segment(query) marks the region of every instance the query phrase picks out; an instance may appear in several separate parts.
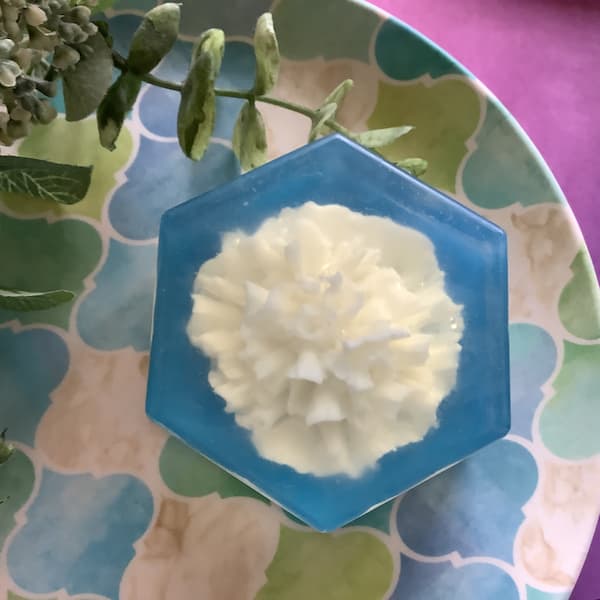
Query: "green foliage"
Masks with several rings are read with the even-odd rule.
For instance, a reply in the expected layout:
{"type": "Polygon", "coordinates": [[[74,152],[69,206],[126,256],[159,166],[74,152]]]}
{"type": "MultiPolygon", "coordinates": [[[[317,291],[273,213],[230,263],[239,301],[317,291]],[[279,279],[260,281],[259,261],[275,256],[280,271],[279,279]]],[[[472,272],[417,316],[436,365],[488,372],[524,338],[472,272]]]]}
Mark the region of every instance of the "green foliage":
{"type": "Polygon", "coordinates": [[[337,102],[328,102],[315,111],[315,114],[312,120],[312,127],[309,136],[309,141],[313,141],[322,135],[329,132],[329,131],[326,125],[327,121],[333,119],[338,108],[337,102]]]}
{"type": "MultiPolygon", "coordinates": [[[[199,161],[208,147],[216,119],[216,96],[226,96],[245,100],[235,125],[232,146],[244,172],[261,165],[267,160],[267,136],[264,122],[255,102],[270,103],[299,113],[311,119],[310,142],[335,130],[370,148],[385,146],[411,131],[410,125],[357,133],[350,132],[336,121],[336,113],[354,84],[348,78],[333,89],[316,110],[267,96],[276,85],[280,66],[279,46],[270,12],[257,19],[254,38],[256,69],[254,85],[251,90],[220,90],[215,88],[225,49],[225,33],[215,27],[202,33],[193,49],[188,74],[182,84],[157,79],[151,72],[170,51],[178,37],[180,22],[180,4],[166,2],[150,10],[133,36],[127,58],[113,50],[108,22],[90,20],[93,0],[55,0],[51,3],[20,0],[0,19],[0,143],[11,144],[15,139],[29,134],[32,123],[49,123],[57,113],[44,97],[56,94],[56,78],[62,77],[67,121],[81,120],[96,111],[101,146],[113,150],[127,114],[131,111],[144,82],[181,92],[177,121],[178,140],[185,155],[199,161]],[[122,72],[111,86],[113,66],[122,72]],[[22,23],[27,25],[27,36],[23,38],[22,23]]],[[[0,158],[0,190],[67,204],[78,202],[85,196],[90,183],[91,167],[62,165],[39,160],[6,156],[0,158]]],[[[73,294],[67,290],[31,291],[0,289],[0,307],[15,310],[41,310],[72,299],[73,294]]],[[[427,165],[422,159],[413,158],[400,161],[397,165],[417,176],[423,173],[427,165]]],[[[102,6],[110,6],[112,0],[106,0],[102,6]]]]}
{"type": "Polygon", "coordinates": [[[419,158],[408,158],[401,160],[394,163],[398,167],[407,171],[413,176],[418,177],[422,175],[426,172],[428,165],[427,161],[423,159],[419,158]]]}
{"type": "Polygon", "coordinates": [[[70,301],[74,298],[74,293],[66,290],[56,290],[40,292],[35,292],[7,289],[0,288],[0,309],[24,312],[43,310],[51,308],[70,301]]]}
{"type": "Polygon", "coordinates": [[[341,106],[343,100],[347,94],[352,88],[354,84],[353,80],[347,79],[343,81],[328,95],[323,103],[323,105],[334,103],[339,106],[341,106]]]}
{"type": "Polygon", "coordinates": [[[224,51],[225,39],[224,32],[218,29],[210,29],[203,34],[194,48],[191,68],[181,91],[181,101],[178,113],[177,128],[179,143],[186,156],[194,160],[200,160],[207,149],[214,126],[216,114],[215,81],[220,69],[224,51]]]}
{"type": "Polygon", "coordinates": [[[261,96],[270,92],[275,85],[278,77],[280,64],[280,57],[278,43],[274,29],[272,15],[269,13],[265,13],[258,18],[254,38],[254,46],[256,61],[256,73],[253,93],[257,96],[261,96]]]}
{"type": "Polygon", "coordinates": [[[0,35],[0,144],[11,145],[15,140],[28,136],[34,124],[47,124],[56,117],[56,111],[46,98],[56,95],[56,79],[62,75],[65,79],[65,100],[68,118],[81,118],[93,112],[108,87],[112,70],[110,54],[97,36],[98,26],[90,21],[92,0],[3,0],[1,4],[0,35]],[[79,98],[79,87],[82,92],[79,98]]]}
{"type": "Polygon", "coordinates": [[[0,434],[0,465],[5,464],[14,453],[14,446],[10,443],[6,442],[5,438],[7,429],[4,429],[0,434]]]}
{"type": "Polygon", "coordinates": [[[267,153],[267,143],[265,127],[262,116],[256,107],[254,103],[246,102],[241,110],[235,125],[232,146],[243,171],[248,171],[261,165],[266,161],[267,153]]]}
{"type": "Polygon", "coordinates": [[[409,126],[401,126],[395,127],[372,130],[355,134],[352,136],[355,141],[369,148],[378,148],[389,144],[401,137],[412,131],[413,127],[409,126]]]}
{"type": "Polygon", "coordinates": [[[128,71],[124,71],[112,85],[98,107],[97,114],[97,121],[101,145],[110,150],[114,150],[116,141],[118,137],[127,114],[132,108],[136,100],[140,90],[142,81],[138,76],[128,71]]]}
{"type": "Polygon", "coordinates": [[[14,193],[20,193],[31,197],[49,200],[64,204],[73,204],[83,199],[89,187],[91,178],[91,167],[54,163],[42,160],[12,156],[0,156],[0,191],[14,193]]]}
{"type": "Polygon", "coordinates": [[[152,71],[172,48],[178,36],[180,21],[180,8],[179,4],[167,2],[152,9],[147,13],[133,37],[131,44],[127,61],[128,68],[135,73],[142,75],[152,71]]]}
{"type": "Polygon", "coordinates": [[[101,33],[97,33],[87,41],[93,52],[88,59],[77,63],[73,68],[66,71],[63,76],[63,92],[65,104],[66,120],[71,121],[78,121],[93,113],[97,108],[111,85],[113,67],[112,54],[105,38],[101,33]]]}

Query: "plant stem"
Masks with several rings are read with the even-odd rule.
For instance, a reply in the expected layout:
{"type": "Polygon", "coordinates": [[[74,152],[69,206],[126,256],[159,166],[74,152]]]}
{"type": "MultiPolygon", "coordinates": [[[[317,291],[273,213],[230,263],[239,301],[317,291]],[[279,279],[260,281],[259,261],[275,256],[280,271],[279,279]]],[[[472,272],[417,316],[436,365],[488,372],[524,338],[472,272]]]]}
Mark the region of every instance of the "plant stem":
{"type": "MultiPolygon", "coordinates": [[[[250,92],[246,92],[240,91],[215,89],[215,95],[223,97],[230,97],[244,99],[273,105],[301,114],[311,119],[316,118],[316,111],[304,106],[291,102],[268,96],[255,96],[250,92]]],[[[332,129],[349,137],[351,132],[346,128],[341,125],[334,120],[327,120],[326,125],[332,129]]]]}
{"type": "Polygon", "coordinates": [[[180,84],[161,79],[154,76],[150,74],[147,74],[141,77],[141,79],[146,82],[155,86],[170,90],[177,91],[181,92],[183,86],[180,84]]]}
{"type": "MultiPolygon", "coordinates": [[[[254,101],[273,105],[301,114],[313,120],[316,116],[316,111],[304,106],[291,102],[268,96],[256,96],[250,91],[244,91],[221,89],[215,88],[215,96],[243,99],[251,102],[254,101]]],[[[140,77],[145,82],[158,87],[180,92],[182,91],[183,85],[178,83],[165,80],[157,77],[151,74],[146,74],[140,77]]],[[[328,120],[325,124],[333,130],[349,137],[351,136],[351,132],[334,120],[328,120]]],[[[125,59],[113,49],[113,62],[115,67],[122,71],[127,71],[127,64],[125,59]]]]}

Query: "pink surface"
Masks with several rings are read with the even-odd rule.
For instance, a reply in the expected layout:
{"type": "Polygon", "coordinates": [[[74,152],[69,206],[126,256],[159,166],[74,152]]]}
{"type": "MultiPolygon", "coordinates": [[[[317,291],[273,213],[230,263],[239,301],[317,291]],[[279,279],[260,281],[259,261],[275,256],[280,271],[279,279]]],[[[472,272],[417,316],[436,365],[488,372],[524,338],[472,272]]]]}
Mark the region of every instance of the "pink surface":
{"type": "Polygon", "coordinates": [[[600,0],[374,0],[375,4],[406,22],[438,44],[456,58],[493,91],[528,133],[553,171],[579,222],[597,272],[600,271],[600,0]]]}

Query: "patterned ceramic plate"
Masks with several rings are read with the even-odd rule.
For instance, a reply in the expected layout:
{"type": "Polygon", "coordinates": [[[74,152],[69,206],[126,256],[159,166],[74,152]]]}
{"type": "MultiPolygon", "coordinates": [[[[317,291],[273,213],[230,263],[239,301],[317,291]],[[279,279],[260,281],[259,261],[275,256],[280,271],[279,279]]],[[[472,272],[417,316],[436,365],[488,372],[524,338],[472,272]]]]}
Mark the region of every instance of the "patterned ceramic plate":
{"type": "MultiPolygon", "coordinates": [[[[182,39],[157,73],[175,79],[185,71],[193,37],[209,25],[224,27],[229,35],[220,85],[245,88],[252,83],[251,29],[257,15],[272,7],[285,58],[277,93],[315,106],[338,81],[351,76],[357,83],[343,111],[344,121],[355,128],[412,123],[417,130],[388,149],[388,157],[424,156],[432,165],[425,180],[506,229],[509,244],[513,427],[506,439],[332,535],[314,533],[152,425],[143,414],[158,223],[164,210],[236,176],[240,170],[228,144],[239,101],[221,100],[215,135],[205,160],[197,165],[181,157],[175,139],[176,93],[145,87],[113,154],[97,148],[94,119],[78,123],[57,122],[37,132],[17,149],[22,155],[96,164],[92,187],[84,203],[62,208],[4,196],[0,213],[0,252],[3,276],[23,287],[44,288],[59,285],[80,292],[75,303],[33,315],[0,314],[0,419],[19,451],[1,471],[0,496],[11,495],[0,508],[0,599],[109,600],[329,598],[439,600],[455,597],[507,600],[559,600],[567,597],[583,560],[597,515],[600,474],[597,391],[600,354],[597,286],[577,224],[545,164],[518,126],[487,90],[452,59],[411,30],[364,5],[341,0],[256,0],[243,2],[188,2],[183,5],[182,39]]],[[[303,118],[265,106],[272,158],[304,143],[310,126],[303,118]]],[[[110,14],[117,46],[122,51],[150,1],[122,0],[110,14]]]]}

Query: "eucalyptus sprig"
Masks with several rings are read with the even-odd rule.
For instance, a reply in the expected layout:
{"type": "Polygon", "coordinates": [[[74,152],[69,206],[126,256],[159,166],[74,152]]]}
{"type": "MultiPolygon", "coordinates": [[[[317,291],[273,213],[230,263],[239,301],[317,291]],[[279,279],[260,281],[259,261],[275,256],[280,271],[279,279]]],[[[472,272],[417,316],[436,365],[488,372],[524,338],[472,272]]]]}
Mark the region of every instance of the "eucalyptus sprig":
{"type": "Polygon", "coordinates": [[[150,71],[169,51],[177,38],[180,16],[179,4],[165,3],[149,11],[134,35],[128,58],[123,57],[113,50],[114,64],[122,73],[102,102],[98,111],[98,124],[102,143],[111,150],[127,112],[131,109],[142,82],[180,92],[181,98],[178,114],[178,140],[183,151],[189,158],[200,160],[207,148],[213,131],[216,113],[216,97],[227,97],[245,100],[236,122],[232,145],[244,171],[260,166],[267,159],[267,138],[263,118],[257,104],[262,103],[274,105],[303,115],[311,120],[310,142],[335,130],[369,148],[376,148],[390,144],[413,129],[409,126],[396,127],[353,133],[336,120],[336,114],[353,83],[350,79],[343,81],[326,97],[321,105],[315,109],[268,95],[277,83],[280,61],[279,47],[271,14],[266,12],[257,19],[254,37],[255,63],[255,84],[248,90],[219,89],[215,87],[225,49],[225,33],[219,29],[210,29],[201,34],[193,48],[189,71],[183,82],[172,82],[155,77],[150,71]],[[153,59],[144,61],[145,54],[153,59]]]}
{"type": "MultiPolygon", "coordinates": [[[[143,82],[181,93],[176,125],[178,140],[185,155],[194,160],[201,160],[208,147],[216,121],[217,97],[239,98],[244,101],[234,127],[232,146],[243,171],[258,167],[267,160],[267,135],[259,104],[271,104],[300,114],[311,120],[308,142],[333,132],[338,132],[375,151],[409,133],[413,127],[401,126],[353,133],[337,120],[337,114],[353,84],[350,79],[340,82],[315,109],[270,95],[277,83],[280,65],[279,45],[270,12],[258,17],[254,33],[255,79],[250,90],[222,89],[216,87],[225,49],[225,32],[212,27],[199,35],[191,53],[189,70],[183,82],[173,82],[158,78],[152,72],[170,51],[178,38],[181,14],[179,3],[165,2],[148,11],[132,38],[127,56],[122,56],[113,48],[108,21],[92,20],[92,9],[97,0],[0,0],[0,144],[6,145],[29,134],[32,124],[50,122],[57,114],[47,99],[57,92],[56,80],[62,78],[66,120],[78,121],[96,112],[100,143],[110,150],[114,149],[127,115],[134,105],[143,82]],[[120,72],[113,83],[113,68],[120,72]]],[[[8,156],[0,158],[0,191],[14,192],[67,204],[80,201],[87,194],[92,168],[64,165],[38,160],[8,156]]],[[[42,310],[73,299],[73,294],[67,290],[23,291],[0,282],[0,310],[42,310]]],[[[428,164],[420,158],[407,158],[395,164],[416,176],[421,176],[428,164]]]]}

